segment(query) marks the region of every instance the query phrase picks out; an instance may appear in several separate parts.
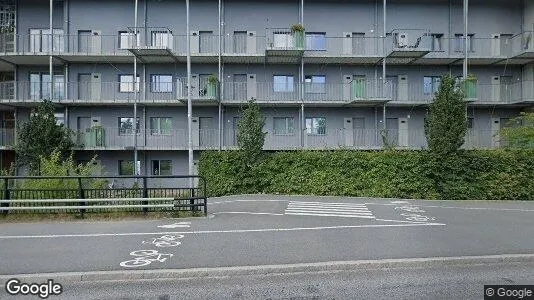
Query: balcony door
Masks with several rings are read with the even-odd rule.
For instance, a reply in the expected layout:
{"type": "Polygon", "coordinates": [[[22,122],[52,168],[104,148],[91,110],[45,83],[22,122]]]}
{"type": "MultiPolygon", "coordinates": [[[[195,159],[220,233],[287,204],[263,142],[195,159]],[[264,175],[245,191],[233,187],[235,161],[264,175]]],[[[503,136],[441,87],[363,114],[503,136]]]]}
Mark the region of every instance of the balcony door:
{"type": "Polygon", "coordinates": [[[234,100],[242,101],[247,100],[247,74],[234,74],[233,82],[233,94],[234,100]]]}
{"type": "Polygon", "coordinates": [[[78,144],[83,144],[85,141],[85,135],[88,131],[88,130],[91,126],[91,118],[89,117],[78,117],[77,120],[77,140],[78,144]]]}
{"type": "Polygon", "coordinates": [[[247,32],[245,31],[235,31],[234,34],[233,45],[233,49],[234,53],[246,53],[246,48],[247,32]]]}
{"type": "Polygon", "coordinates": [[[199,126],[200,130],[199,143],[201,147],[212,146],[216,145],[215,144],[214,139],[215,135],[214,133],[213,118],[211,117],[200,117],[199,120],[199,126]]]}
{"type": "Polygon", "coordinates": [[[353,32],[352,35],[352,48],[353,54],[357,55],[361,55],[365,54],[365,33],[353,32]]]}

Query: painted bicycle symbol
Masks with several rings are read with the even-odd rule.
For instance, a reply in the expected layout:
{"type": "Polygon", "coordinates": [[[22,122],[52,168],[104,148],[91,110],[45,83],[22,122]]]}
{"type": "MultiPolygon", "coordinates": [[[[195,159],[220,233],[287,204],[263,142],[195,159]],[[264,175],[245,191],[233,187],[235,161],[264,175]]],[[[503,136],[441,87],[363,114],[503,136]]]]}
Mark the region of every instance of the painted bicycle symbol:
{"type": "Polygon", "coordinates": [[[416,206],[402,206],[398,207],[395,207],[395,210],[400,210],[415,213],[424,213],[425,211],[416,206]]]}
{"type": "Polygon", "coordinates": [[[169,257],[170,259],[174,254],[166,254],[160,253],[156,250],[138,250],[130,253],[131,256],[135,256],[135,258],[131,260],[121,262],[120,265],[123,267],[132,268],[145,266],[150,264],[153,262],[165,262],[169,257]]]}
{"type": "Polygon", "coordinates": [[[407,220],[411,221],[420,222],[424,222],[432,220],[435,220],[435,218],[417,214],[411,213],[405,213],[400,215],[404,216],[407,220]]]}
{"type": "Polygon", "coordinates": [[[184,237],[184,235],[179,235],[175,236],[171,235],[165,235],[158,238],[153,238],[149,241],[144,241],[141,243],[145,244],[149,244],[154,245],[157,247],[173,247],[177,246],[181,244],[180,240],[179,242],[178,240],[184,237]]]}

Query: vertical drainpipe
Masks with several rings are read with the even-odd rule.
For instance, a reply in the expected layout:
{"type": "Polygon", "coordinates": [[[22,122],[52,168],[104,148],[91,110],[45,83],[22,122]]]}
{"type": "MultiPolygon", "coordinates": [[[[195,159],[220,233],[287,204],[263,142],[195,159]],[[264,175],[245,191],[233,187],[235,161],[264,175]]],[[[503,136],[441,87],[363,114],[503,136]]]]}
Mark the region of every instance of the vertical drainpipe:
{"type": "MultiPolygon", "coordinates": [[[[137,58],[135,55],[134,58],[133,83],[134,97],[133,125],[133,137],[134,159],[134,175],[138,175],[139,171],[137,167],[138,156],[137,145],[137,99],[138,95],[137,88],[137,58]]],[[[134,39],[136,47],[138,47],[137,43],[138,39],[138,30],[137,26],[138,20],[138,0],[135,0],[134,15],[134,39]]]]}
{"type": "Polygon", "coordinates": [[[468,31],[468,0],[463,0],[463,5],[464,28],[464,51],[463,72],[463,77],[464,81],[467,77],[468,71],[468,47],[467,43],[468,35],[467,37],[468,31]]]}
{"type": "MultiPolygon", "coordinates": [[[[187,43],[186,41],[187,49],[187,101],[188,133],[188,174],[191,176],[193,175],[193,152],[192,129],[192,113],[191,90],[191,55],[190,26],[190,1],[186,0],[186,25],[187,43]]],[[[194,186],[194,180],[191,178],[190,181],[190,187],[193,188],[194,186]]]]}
{"type": "MultiPolygon", "coordinates": [[[[300,76],[300,83],[301,117],[301,147],[303,148],[305,147],[306,127],[305,121],[304,102],[304,64],[303,57],[301,57],[300,76]]],[[[301,0],[300,7],[300,22],[304,27],[304,0],[301,0]]]]}
{"type": "Polygon", "coordinates": [[[222,26],[221,9],[222,3],[221,5],[222,0],[218,0],[218,42],[219,46],[218,53],[218,77],[220,86],[219,89],[218,117],[218,150],[221,151],[222,149],[222,134],[221,130],[222,126],[221,127],[222,120],[221,122],[222,112],[222,106],[221,102],[223,97],[223,84],[221,64],[222,40],[222,26]]]}
{"type": "MultiPolygon", "coordinates": [[[[382,44],[383,51],[382,72],[382,91],[385,91],[386,81],[386,48],[387,34],[386,29],[387,31],[386,24],[386,0],[383,0],[383,46],[382,44]]],[[[382,129],[385,130],[386,128],[386,104],[384,101],[383,107],[383,111],[382,122],[383,120],[382,129]]]]}

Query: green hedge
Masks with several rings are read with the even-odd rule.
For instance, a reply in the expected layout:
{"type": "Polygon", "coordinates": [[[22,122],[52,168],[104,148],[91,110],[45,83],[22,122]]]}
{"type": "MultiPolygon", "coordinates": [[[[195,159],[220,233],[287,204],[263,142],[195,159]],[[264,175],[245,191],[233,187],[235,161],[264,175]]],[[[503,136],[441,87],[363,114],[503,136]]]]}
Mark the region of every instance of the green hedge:
{"type": "Polygon", "coordinates": [[[534,151],[480,150],[482,151],[464,151],[448,159],[433,159],[426,151],[385,151],[375,152],[353,151],[305,151],[266,153],[261,162],[254,166],[245,166],[237,151],[218,152],[214,151],[203,152],[199,164],[199,173],[207,179],[210,196],[217,196],[248,193],[268,193],[401,198],[428,199],[461,199],[530,200],[534,199],[534,151]]]}

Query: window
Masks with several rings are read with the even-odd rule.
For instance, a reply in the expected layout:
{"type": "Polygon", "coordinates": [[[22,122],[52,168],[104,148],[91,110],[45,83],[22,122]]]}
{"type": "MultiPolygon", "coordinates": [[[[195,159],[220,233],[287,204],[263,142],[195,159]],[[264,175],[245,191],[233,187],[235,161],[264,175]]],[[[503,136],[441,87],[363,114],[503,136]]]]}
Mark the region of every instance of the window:
{"type": "Polygon", "coordinates": [[[64,75],[58,74],[54,76],[54,93],[52,98],[51,90],[52,86],[49,73],[30,73],[30,98],[33,100],[60,100],[64,99],[64,90],[65,86],[64,79],[65,81],[64,75]]]}
{"type": "Polygon", "coordinates": [[[326,93],[326,87],[325,89],[326,80],[326,76],[322,75],[306,75],[305,78],[305,83],[306,93],[326,93]]]}
{"type": "MultiPolygon", "coordinates": [[[[133,134],[133,118],[129,117],[120,117],[119,120],[119,135],[122,135],[133,134]]],[[[136,133],[139,133],[139,118],[137,118],[136,127],[136,133]]]]}
{"type": "Polygon", "coordinates": [[[151,135],[170,135],[172,130],[172,118],[168,117],[151,117],[150,120],[150,129],[151,135]]]}
{"type": "Polygon", "coordinates": [[[65,114],[63,113],[54,113],[54,115],[56,122],[57,125],[64,125],[65,123],[65,114]]]}
{"type": "Polygon", "coordinates": [[[173,91],[172,82],[172,75],[151,75],[151,92],[165,93],[169,93],[173,91]]]}
{"type": "Polygon", "coordinates": [[[274,88],[274,92],[293,92],[294,90],[294,78],[293,76],[281,75],[275,75],[274,77],[273,75],[274,88]]]}
{"type": "Polygon", "coordinates": [[[171,48],[172,44],[172,33],[168,31],[152,31],[151,33],[152,43],[151,45],[156,47],[160,47],[171,48]]]}
{"type": "Polygon", "coordinates": [[[294,134],[294,118],[290,117],[274,117],[273,120],[274,130],[273,130],[275,135],[287,135],[294,134]]]}
{"type": "Polygon", "coordinates": [[[289,48],[293,47],[293,39],[290,33],[291,32],[282,31],[280,32],[274,32],[273,35],[273,43],[272,47],[277,48],[289,48]]]}
{"type": "Polygon", "coordinates": [[[307,134],[324,135],[326,134],[326,118],[320,117],[315,117],[311,118],[306,118],[306,128],[307,134]]]}
{"type": "Polygon", "coordinates": [[[172,175],[172,161],[170,160],[152,160],[152,174],[155,175],[172,175]]]}
{"type": "Polygon", "coordinates": [[[438,92],[441,82],[441,77],[437,76],[425,76],[424,79],[424,87],[423,87],[425,96],[426,95],[433,95],[438,92]]]}
{"type": "MultiPolygon", "coordinates": [[[[464,40],[465,42],[464,35],[462,34],[455,34],[455,51],[458,52],[464,52],[465,47],[464,46],[464,40]]],[[[468,52],[474,52],[474,49],[472,41],[473,41],[474,35],[475,34],[468,34],[467,37],[467,46],[468,52]]]]}
{"type": "MultiPolygon", "coordinates": [[[[123,92],[125,93],[130,92],[134,92],[133,81],[133,75],[119,75],[119,92],[123,92]]],[[[140,78],[138,74],[137,76],[137,80],[135,86],[136,91],[139,92],[139,86],[140,78]]]]}
{"type": "Polygon", "coordinates": [[[137,174],[134,174],[134,167],[133,160],[127,160],[129,161],[123,160],[119,160],[119,175],[123,176],[140,175],[140,171],[141,163],[140,161],[137,161],[137,174]]]}
{"type": "Polygon", "coordinates": [[[311,32],[313,33],[306,33],[306,50],[322,51],[326,51],[326,34],[324,33],[315,33],[311,32]]]}
{"type": "Polygon", "coordinates": [[[443,49],[443,34],[431,34],[432,43],[431,46],[431,50],[434,51],[442,51],[443,49]]]}
{"type": "Polygon", "coordinates": [[[134,41],[136,41],[134,32],[120,31],[119,32],[119,48],[122,49],[126,49],[134,47],[138,45],[140,45],[140,35],[138,31],[137,38],[137,43],[134,41]]]}
{"type": "Polygon", "coordinates": [[[64,40],[63,29],[53,29],[53,37],[52,37],[50,29],[30,29],[30,52],[48,52],[52,50],[52,44],[53,46],[53,51],[59,52],[63,52],[64,48],[64,40]]]}

